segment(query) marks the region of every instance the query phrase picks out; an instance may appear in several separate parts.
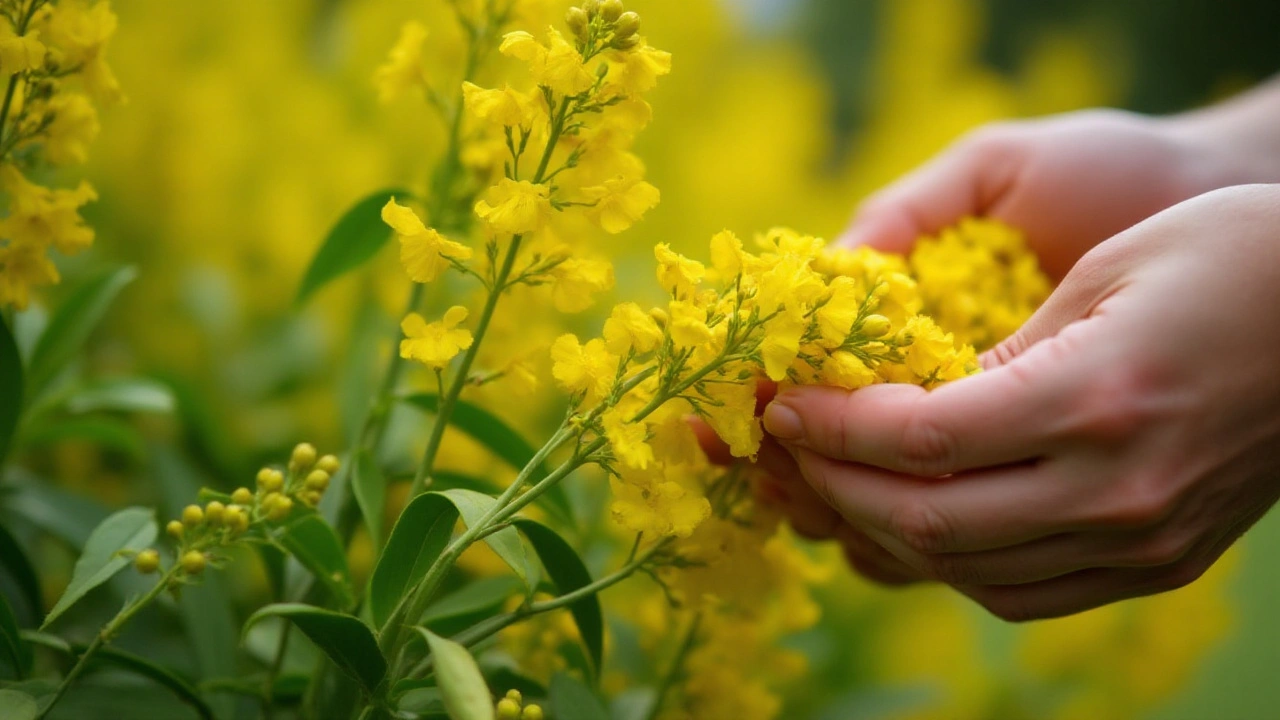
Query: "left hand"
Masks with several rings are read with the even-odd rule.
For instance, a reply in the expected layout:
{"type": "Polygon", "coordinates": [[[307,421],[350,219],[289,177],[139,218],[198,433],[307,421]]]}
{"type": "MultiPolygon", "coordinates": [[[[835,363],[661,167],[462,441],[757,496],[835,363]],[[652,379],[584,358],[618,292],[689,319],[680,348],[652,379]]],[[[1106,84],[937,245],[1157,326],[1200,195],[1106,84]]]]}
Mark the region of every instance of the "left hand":
{"type": "Polygon", "coordinates": [[[1003,619],[1026,620],[1071,614],[1118,600],[1177,588],[1198,578],[1280,495],[1280,185],[1256,185],[1211,192],[1176,206],[1103,243],[1082,258],[1047,302],[1020,331],[984,357],[987,371],[928,392],[910,385],[877,385],[853,392],[803,386],[782,391],[765,412],[765,428],[792,453],[805,480],[838,514],[915,573],[950,583],[1003,619]]]}

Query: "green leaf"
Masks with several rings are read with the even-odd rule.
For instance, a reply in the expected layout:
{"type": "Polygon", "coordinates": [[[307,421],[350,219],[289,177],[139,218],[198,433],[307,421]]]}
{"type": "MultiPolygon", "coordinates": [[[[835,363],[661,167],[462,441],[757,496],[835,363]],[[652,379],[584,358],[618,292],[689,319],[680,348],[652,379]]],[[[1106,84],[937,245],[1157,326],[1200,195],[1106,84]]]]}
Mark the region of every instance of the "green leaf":
{"type": "Polygon", "coordinates": [[[322,286],[371,259],[391,237],[392,229],[381,220],[381,209],[393,195],[402,199],[410,195],[407,191],[400,189],[385,189],[373,193],[360,200],[341,217],[329,233],[315,255],[302,281],[298,294],[297,303],[302,305],[322,286]]]}
{"type": "Polygon", "coordinates": [[[20,544],[4,525],[0,523],[0,567],[4,568],[9,576],[16,585],[22,600],[21,612],[14,612],[18,616],[24,616],[32,620],[32,625],[41,616],[43,611],[40,584],[34,569],[20,544]]]}
{"type": "MultiPolygon", "coordinates": [[[[451,420],[452,425],[483,445],[513,468],[521,470],[535,458],[536,451],[522,436],[503,421],[485,409],[462,400],[457,400],[451,420]]],[[[573,512],[568,499],[559,485],[550,488],[538,501],[563,522],[573,525],[573,512]]],[[[405,397],[405,402],[425,412],[435,414],[438,409],[438,396],[426,392],[405,397]]],[[[544,463],[534,468],[533,478],[537,480],[550,474],[553,470],[544,463]]]]}
{"type": "Polygon", "coordinates": [[[446,709],[453,720],[495,720],[494,704],[488,687],[474,659],[468,650],[459,644],[438,636],[419,626],[418,631],[424,636],[429,646],[433,660],[434,671],[446,709]]]}
{"type": "Polygon", "coordinates": [[[50,484],[28,477],[24,477],[7,487],[8,492],[3,496],[5,510],[20,517],[67,544],[79,552],[84,548],[92,532],[110,514],[109,509],[94,499],[64,491],[50,484]]]}
{"type": "Polygon", "coordinates": [[[8,658],[16,672],[19,679],[23,678],[30,672],[31,662],[31,652],[25,641],[21,637],[15,616],[6,598],[0,594],[0,658],[8,658]]]}
{"type": "MultiPolygon", "coordinates": [[[[514,523],[527,539],[539,557],[545,570],[562,595],[590,584],[594,580],[578,553],[555,531],[542,524],[528,518],[515,518],[514,523]]],[[[603,615],[598,595],[590,595],[570,604],[569,609],[574,619],[595,672],[602,670],[604,626],[603,615]]]]}
{"type": "Polygon", "coordinates": [[[98,417],[42,418],[40,422],[26,424],[19,443],[24,447],[39,447],[67,441],[85,441],[126,456],[137,463],[145,460],[145,443],[138,431],[133,425],[120,419],[107,416],[98,417]]]}
{"type": "Polygon", "coordinates": [[[383,516],[385,505],[386,481],[376,462],[368,451],[362,449],[354,456],[349,473],[354,494],[365,521],[366,526],[376,549],[381,549],[383,538],[383,516]]]}
{"type": "Polygon", "coordinates": [[[153,511],[147,508],[133,507],[119,511],[106,519],[89,536],[82,554],[74,567],[71,580],[66,590],[46,617],[41,628],[47,627],[72,605],[94,588],[104,583],[128,564],[130,560],[120,551],[139,551],[150,546],[157,536],[157,528],[153,511]]]}
{"type": "Polygon", "coordinates": [[[281,545],[306,568],[330,591],[341,608],[350,608],[354,603],[349,572],[343,546],[333,529],[318,514],[306,513],[282,528],[277,537],[281,545]]]}
{"type": "Polygon", "coordinates": [[[521,591],[523,584],[514,577],[503,575],[476,580],[428,605],[420,623],[440,635],[451,636],[468,628],[480,621],[500,613],[506,601],[521,591]]]}
{"type": "Polygon", "coordinates": [[[136,277],[136,271],[131,267],[122,267],[102,274],[78,287],[57,310],[35,348],[29,366],[31,370],[27,386],[27,403],[35,401],[48,385],[77,353],[106,313],[108,308],[122,289],[136,277]]]}
{"type": "Polygon", "coordinates": [[[585,685],[573,677],[564,673],[556,673],[552,678],[550,685],[550,696],[551,716],[559,720],[609,720],[609,714],[595,694],[585,685]]]}
{"type": "Polygon", "coordinates": [[[438,493],[426,493],[414,498],[400,514],[370,579],[369,600],[371,616],[376,627],[383,627],[407,590],[419,581],[448,545],[458,518],[458,511],[449,499],[438,493]]]}
{"type": "Polygon", "coordinates": [[[0,718],[7,720],[34,720],[37,715],[38,707],[36,701],[27,694],[13,690],[5,689],[0,689],[0,718]]]}
{"type": "MultiPolygon", "coordinates": [[[[531,567],[522,541],[518,532],[512,527],[507,527],[485,536],[484,540],[493,550],[517,575],[531,592],[537,583],[536,571],[531,567]]],[[[458,510],[464,522],[469,528],[480,522],[483,518],[498,502],[495,498],[485,494],[459,488],[445,491],[440,494],[450,499],[458,510]]]]}
{"type": "Polygon", "coordinates": [[[0,318],[0,464],[4,461],[16,430],[23,403],[23,381],[24,375],[22,361],[17,345],[7,323],[0,318]]]}
{"type": "Polygon", "coordinates": [[[66,409],[74,414],[99,411],[138,412],[166,414],[172,412],[176,405],[174,396],[168,386],[163,383],[147,378],[118,377],[93,382],[72,393],[66,400],[66,409]]]}
{"type": "MultiPolygon", "coordinates": [[[[214,720],[214,713],[197,689],[185,679],[141,656],[109,646],[104,646],[98,650],[91,662],[93,664],[107,664],[127,670],[138,675],[152,680],[169,690],[181,700],[192,707],[204,720],[214,720]]],[[[56,636],[38,632],[23,633],[25,638],[44,647],[63,653],[73,660],[86,650],[86,646],[70,644],[56,636]]]]}
{"type": "Polygon", "coordinates": [[[256,623],[267,617],[281,617],[289,620],[305,634],[344,672],[357,681],[368,694],[374,695],[385,677],[387,666],[372,630],[357,618],[308,605],[284,603],[269,605],[260,609],[249,618],[244,627],[245,634],[256,623]]]}

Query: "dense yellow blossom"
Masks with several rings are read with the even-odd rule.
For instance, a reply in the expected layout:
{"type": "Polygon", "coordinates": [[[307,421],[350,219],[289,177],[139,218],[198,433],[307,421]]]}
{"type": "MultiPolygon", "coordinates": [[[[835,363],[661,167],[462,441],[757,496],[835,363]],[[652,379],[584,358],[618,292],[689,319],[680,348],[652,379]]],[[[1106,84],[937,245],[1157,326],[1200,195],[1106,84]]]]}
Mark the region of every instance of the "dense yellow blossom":
{"type": "Polygon", "coordinates": [[[377,68],[374,74],[374,82],[382,102],[390,102],[399,98],[411,90],[421,89],[426,86],[425,64],[424,53],[429,30],[421,23],[410,21],[402,26],[399,37],[389,54],[386,62],[377,68]]]}
{"type": "Polygon", "coordinates": [[[475,205],[476,215],[482,219],[493,232],[514,235],[536,232],[543,227],[551,216],[550,188],[544,185],[505,178],[486,192],[485,197],[475,205]]]}
{"type": "Polygon", "coordinates": [[[585,92],[595,84],[595,78],[586,68],[582,54],[566,40],[558,30],[551,28],[547,31],[547,45],[540,44],[529,32],[519,31],[509,33],[504,39],[499,51],[527,64],[536,84],[550,88],[557,95],[574,96],[585,92]]]}
{"type": "Polygon", "coordinates": [[[0,77],[8,77],[20,72],[38,68],[43,64],[46,51],[44,44],[40,42],[38,31],[32,31],[22,36],[16,35],[12,26],[7,22],[0,22],[0,77]]]}
{"type": "Polygon", "coordinates": [[[502,127],[517,127],[530,128],[535,117],[534,113],[540,101],[526,93],[519,92],[508,86],[498,89],[485,89],[468,81],[463,83],[463,95],[467,111],[474,116],[502,127]]]}
{"type": "Polygon", "coordinates": [[[590,214],[600,227],[609,233],[616,234],[627,230],[649,210],[658,204],[660,197],[658,189],[645,181],[620,175],[598,186],[583,188],[583,195],[593,203],[590,214]]]}
{"type": "Polygon", "coordinates": [[[0,186],[9,197],[9,215],[0,222],[0,236],[18,244],[51,245],[64,254],[74,254],[86,249],[93,241],[94,231],[83,222],[78,209],[97,198],[96,192],[84,181],[75,190],[49,189],[30,182],[13,165],[0,166],[0,186]]]}
{"type": "Polygon", "coordinates": [[[460,306],[454,306],[447,310],[442,320],[428,324],[422,316],[416,313],[411,313],[402,321],[402,329],[407,338],[400,343],[400,353],[403,358],[417,360],[434,369],[442,369],[459,353],[471,346],[473,339],[469,329],[457,327],[468,315],[467,308],[460,306]]]}
{"type": "Polygon", "coordinates": [[[106,62],[106,48],[117,28],[118,21],[106,0],[99,0],[91,4],[85,0],[61,0],[43,7],[37,25],[59,67],[79,73],[85,89],[100,103],[107,104],[120,101],[123,97],[119,84],[113,72],[106,62]]]}
{"type": "Polygon", "coordinates": [[[449,240],[432,228],[427,228],[413,210],[397,203],[392,197],[381,211],[382,220],[395,231],[400,245],[400,259],[411,280],[422,283],[434,281],[450,264],[450,260],[468,260],[472,254],[471,249],[465,245],[449,240]]]}

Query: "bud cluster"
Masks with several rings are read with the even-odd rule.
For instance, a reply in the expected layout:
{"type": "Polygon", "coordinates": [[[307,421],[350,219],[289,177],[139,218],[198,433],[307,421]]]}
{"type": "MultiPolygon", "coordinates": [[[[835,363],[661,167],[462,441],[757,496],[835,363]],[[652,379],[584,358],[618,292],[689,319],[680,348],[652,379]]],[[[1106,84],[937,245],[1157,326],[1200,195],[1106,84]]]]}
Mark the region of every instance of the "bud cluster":
{"type": "Polygon", "coordinates": [[[621,0],[586,0],[581,7],[571,7],[567,12],[565,19],[567,25],[582,45],[594,46],[598,42],[604,46],[619,50],[629,50],[639,46],[642,41],[638,34],[640,27],[640,17],[636,12],[626,11],[621,0]]]}
{"type": "Polygon", "coordinates": [[[542,708],[536,704],[523,704],[523,698],[519,690],[512,689],[508,691],[505,697],[498,701],[496,708],[496,720],[543,720],[544,716],[542,708]]]}

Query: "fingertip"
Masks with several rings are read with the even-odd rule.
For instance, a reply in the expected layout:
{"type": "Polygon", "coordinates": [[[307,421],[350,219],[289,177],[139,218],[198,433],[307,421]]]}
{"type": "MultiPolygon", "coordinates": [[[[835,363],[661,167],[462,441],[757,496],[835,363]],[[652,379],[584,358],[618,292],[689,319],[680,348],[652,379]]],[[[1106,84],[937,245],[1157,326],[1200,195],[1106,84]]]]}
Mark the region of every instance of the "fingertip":
{"type": "Polygon", "coordinates": [[[870,210],[864,209],[859,211],[852,223],[836,242],[840,247],[853,248],[865,245],[877,251],[904,254],[909,253],[919,233],[918,229],[907,213],[900,210],[870,210]]]}

